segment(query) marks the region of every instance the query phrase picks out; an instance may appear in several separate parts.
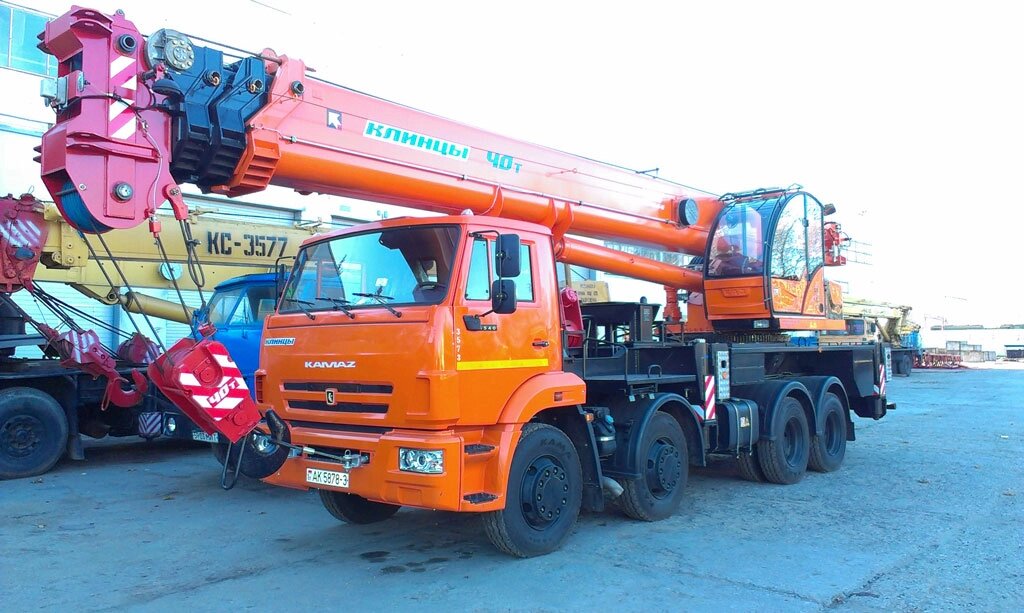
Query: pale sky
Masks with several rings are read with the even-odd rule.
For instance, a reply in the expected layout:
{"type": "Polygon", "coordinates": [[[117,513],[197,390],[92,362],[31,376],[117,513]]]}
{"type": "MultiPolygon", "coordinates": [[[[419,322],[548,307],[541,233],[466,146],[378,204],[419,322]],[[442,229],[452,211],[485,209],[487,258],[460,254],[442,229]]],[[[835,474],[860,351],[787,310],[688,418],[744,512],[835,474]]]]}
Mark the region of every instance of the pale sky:
{"type": "MultiPolygon", "coordinates": [[[[1024,323],[1019,268],[1024,222],[1019,185],[1024,127],[1020,61],[1024,56],[1020,11],[1010,2],[569,2],[524,0],[519,2],[308,2],[284,0],[152,3],[100,0],[94,7],[108,12],[121,7],[145,35],[163,26],[256,51],[264,47],[302,59],[329,80],[510,136],[637,168],[660,167],[662,177],[718,192],[800,183],[824,202],[834,202],[846,232],[871,245],[873,265],[836,270],[831,277],[850,281],[856,294],[913,304],[919,323],[925,314],[945,317],[953,323],[1024,323]]],[[[32,5],[52,13],[63,13],[68,4],[44,0],[32,5]]]]}

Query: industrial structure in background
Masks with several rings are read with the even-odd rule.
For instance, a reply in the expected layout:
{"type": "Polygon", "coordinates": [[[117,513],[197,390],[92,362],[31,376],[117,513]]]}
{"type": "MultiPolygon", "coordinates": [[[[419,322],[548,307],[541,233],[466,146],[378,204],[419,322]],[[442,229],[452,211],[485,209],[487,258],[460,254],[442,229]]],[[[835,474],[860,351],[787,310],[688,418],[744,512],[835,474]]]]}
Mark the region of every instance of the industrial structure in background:
{"type": "Polygon", "coordinates": [[[387,519],[402,505],[480,513],[491,542],[510,555],[529,556],[553,551],[567,538],[581,509],[602,510],[607,492],[634,518],[650,521],[669,517],[679,506],[690,465],[704,465],[713,454],[735,458],[747,479],[794,484],[808,470],[837,470],[854,435],[851,415],[879,419],[887,413],[885,369],[879,344],[799,347],[786,343],[788,331],[843,329],[841,295],[824,277],[824,268],[843,264],[841,229],[824,218],[835,210],[798,188],[758,190],[717,197],[695,196],[669,181],[482,131],[313,78],[301,61],[271,52],[233,58],[168,29],[146,38],[125,17],[77,7],[47,24],[40,47],[58,60],[58,78],[44,94],[57,116],[41,145],[42,178],[64,217],[81,232],[101,238],[144,225],[156,242],[161,263],[169,225],[153,217],[165,199],[181,223],[189,218],[180,183],[236,197],[274,185],[396,204],[442,214],[438,217],[393,219],[334,232],[304,241],[275,312],[266,317],[253,403],[239,368],[220,342],[185,338],[148,366],[153,382],[203,428],[237,442],[258,428],[280,449],[267,481],[289,487],[318,489],[326,509],[342,520],[363,523],[387,519]],[[556,261],[613,272],[665,285],[665,310],[650,302],[580,304],[573,291],[558,289],[556,261]],[[574,237],[583,236],[703,256],[699,270],[627,254],[574,237]],[[684,324],[678,290],[689,290],[684,324]]]}
{"type": "Polygon", "coordinates": [[[818,338],[821,344],[832,344],[852,342],[878,342],[883,344],[889,354],[890,366],[893,374],[910,375],[914,367],[925,367],[925,356],[920,337],[920,326],[912,322],[909,316],[912,307],[856,297],[843,296],[843,317],[846,322],[846,329],[838,332],[829,332],[818,338]]]}
{"type": "MultiPolygon", "coordinates": [[[[193,240],[190,245],[181,240],[165,240],[166,261],[155,257],[152,236],[141,227],[101,237],[90,237],[69,226],[52,203],[43,203],[28,195],[0,198],[0,335],[0,479],[28,476],[48,471],[65,452],[73,459],[83,459],[82,434],[96,438],[108,436],[172,437],[216,441],[198,428],[149,384],[143,369],[163,348],[152,317],[178,322],[184,330],[191,330],[194,309],[182,303],[162,300],[134,290],[169,289],[189,293],[241,274],[274,270],[274,263],[295,253],[298,245],[314,231],[317,225],[289,227],[223,219],[196,209],[183,222],[193,240]],[[95,301],[123,307],[135,330],[128,333],[48,292],[46,283],[66,285],[95,301]],[[41,357],[16,357],[16,349],[42,347],[41,357]],[[26,309],[27,301],[14,299],[18,294],[32,296],[36,309],[26,309]],[[116,344],[103,341],[97,330],[119,340],[116,344]],[[101,256],[94,242],[100,240],[107,249],[101,256]]],[[[272,287],[252,299],[250,310],[238,309],[228,295],[212,299],[210,318],[242,330],[255,328],[276,301],[272,287]],[[229,303],[233,311],[219,313],[229,303]]],[[[254,339],[248,353],[258,352],[258,331],[254,339]]],[[[166,215],[156,215],[157,221],[179,223],[166,215]]]]}

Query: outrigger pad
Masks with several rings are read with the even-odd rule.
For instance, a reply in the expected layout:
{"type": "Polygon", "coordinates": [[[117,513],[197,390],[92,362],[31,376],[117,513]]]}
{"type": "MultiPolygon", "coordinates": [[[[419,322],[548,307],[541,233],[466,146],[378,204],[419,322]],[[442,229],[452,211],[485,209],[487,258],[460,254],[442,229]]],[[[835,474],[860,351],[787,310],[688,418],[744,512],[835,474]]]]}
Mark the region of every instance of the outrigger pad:
{"type": "Polygon", "coordinates": [[[207,338],[198,342],[191,338],[183,338],[147,368],[152,381],[171,401],[208,434],[219,433],[234,443],[249,434],[262,418],[256,404],[250,395],[241,373],[222,344],[207,338]]]}

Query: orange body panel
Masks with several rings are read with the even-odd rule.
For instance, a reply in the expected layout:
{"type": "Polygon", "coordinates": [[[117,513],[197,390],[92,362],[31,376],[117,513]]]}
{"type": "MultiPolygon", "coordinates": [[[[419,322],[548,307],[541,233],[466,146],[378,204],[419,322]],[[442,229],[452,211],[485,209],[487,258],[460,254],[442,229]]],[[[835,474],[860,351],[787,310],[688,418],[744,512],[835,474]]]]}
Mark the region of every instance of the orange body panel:
{"type": "Polygon", "coordinates": [[[771,316],[765,299],[763,277],[759,276],[719,279],[706,279],[704,283],[705,292],[704,297],[707,308],[707,319],[711,321],[727,319],[763,319],[771,316]]]}

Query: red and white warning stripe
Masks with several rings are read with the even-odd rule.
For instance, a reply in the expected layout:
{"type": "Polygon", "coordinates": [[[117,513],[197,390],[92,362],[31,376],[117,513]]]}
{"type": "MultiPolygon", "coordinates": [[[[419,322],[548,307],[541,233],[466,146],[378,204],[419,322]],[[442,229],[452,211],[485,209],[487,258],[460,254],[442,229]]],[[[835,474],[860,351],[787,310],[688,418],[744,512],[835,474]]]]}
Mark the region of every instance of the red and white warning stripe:
{"type": "Polygon", "coordinates": [[[716,418],[716,382],[715,377],[711,375],[707,375],[705,378],[705,395],[704,393],[705,420],[712,420],[716,418]]]}
{"type": "Polygon", "coordinates": [[[129,92],[122,96],[123,100],[111,100],[109,110],[109,128],[111,137],[122,140],[132,138],[136,131],[136,116],[130,107],[134,105],[137,88],[136,59],[126,56],[119,56],[110,63],[110,89],[123,88],[129,92]]]}
{"type": "Polygon", "coordinates": [[[33,248],[38,247],[41,234],[40,228],[34,223],[31,220],[19,217],[12,220],[7,220],[3,223],[0,223],[0,237],[10,245],[16,247],[26,247],[33,248]]]}
{"type": "Polygon", "coordinates": [[[215,421],[220,421],[226,417],[244,400],[248,397],[249,392],[239,369],[229,356],[225,355],[214,354],[213,356],[221,368],[221,379],[214,385],[205,385],[192,373],[180,373],[179,382],[184,389],[190,393],[194,402],[205,410],[208,415],[215,421]]]}

